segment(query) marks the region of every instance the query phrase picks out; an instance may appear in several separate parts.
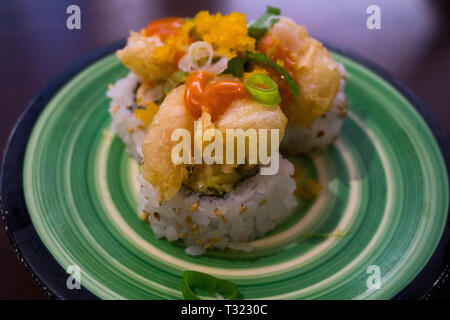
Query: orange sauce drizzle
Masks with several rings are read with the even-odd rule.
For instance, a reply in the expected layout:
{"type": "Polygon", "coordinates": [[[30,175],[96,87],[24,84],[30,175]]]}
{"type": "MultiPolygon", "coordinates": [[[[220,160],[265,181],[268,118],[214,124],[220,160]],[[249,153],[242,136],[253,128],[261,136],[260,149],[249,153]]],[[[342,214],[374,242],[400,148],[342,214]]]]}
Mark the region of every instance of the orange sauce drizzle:
{"type": "Polygon", "coordinates": [[[203,112],[208,112],[211,116],[211,121],[215,121],[229,106],[234,100],[244,98],[250,96],[243,83],[235,81],[219,81],[212,83],[206,84],[212,79],[213,75],[205,71],[197,71],[192,73],[186,78],[185,105],[190,113],[196,118],[199,118],[203,112]]]}

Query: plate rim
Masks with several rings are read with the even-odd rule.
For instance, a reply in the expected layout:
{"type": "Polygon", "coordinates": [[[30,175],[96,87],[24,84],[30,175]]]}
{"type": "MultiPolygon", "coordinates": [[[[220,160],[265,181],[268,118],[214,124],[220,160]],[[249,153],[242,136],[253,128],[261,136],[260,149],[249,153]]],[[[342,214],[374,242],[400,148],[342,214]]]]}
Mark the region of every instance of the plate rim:
{"type": "MultiPolygon", "coordinates": [[[[127,39],[120,39],[89,53],[53,78],[28,104],[15,123],[7,141],[3,155],[0,179],[0,212],[8,237],[17,256],[38,286],[51,298],[60,299],[81,299],[85,300],[100,299],[83,286],[78,290],[69,290],[65,284],[68,275],[51,254],[38,235],[31,220],[25,201],[23,186],[23,161],[29,138],[36,122],[40,114],[47,104],[60,89],[77,74],[92,64],[125,45],[127,39]]],[[[446,129],[442,126],[433,113],[413,91],[384,69],[366,58],[348,49],[343,49],[327,42],[321,42],[329,49],[362,65],[382,78],[397,90],[416,110],[429,128],[438,144],[446,166],[447,176],[450,177],[450,144],[446,129]]],[[[391,299],[429,299],[437,292],[450,272],[449,264],[450,254],[448,247],[450,236],[450,224],[449,209],[446,220],[445,228],[437,246],[431,257],[423,268],[408,285],[391,299]]]]}

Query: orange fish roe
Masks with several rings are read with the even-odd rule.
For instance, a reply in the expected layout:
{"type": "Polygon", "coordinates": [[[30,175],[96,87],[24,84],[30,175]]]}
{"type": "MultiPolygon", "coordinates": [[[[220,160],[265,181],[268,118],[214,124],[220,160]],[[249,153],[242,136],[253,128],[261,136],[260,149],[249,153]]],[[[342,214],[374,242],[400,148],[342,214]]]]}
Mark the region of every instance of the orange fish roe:
{"type": "Polygon", "coordinates": [[[245,72],[243,76],[243,80],[255,74],[264,74],[268,75],[270,73],[267,70],[259,66],[254,66],[252,71],[248,72],[245,72]]]}
{"type": "Polygon", "coordinates": [[[157,105],[153,102],[148,102],[145,107],[147,108],[143,109],[136,109],[135,112],[135,118],[139,119],[145,123],[146,125],[150,124],[154,116],[158,110],[159,109],[157,105]]]}
{"type": "Polygon", "coordinates": [[[164,39],[163,46],[157,47],[152,54],[152,58],[161,63],[167,63],[176,66],[179,60],[187,51],[190,44],[191,44],[192,40],[190,36],[190,31],[194,25],[193,25],[192,21],[185,21],[177,31],[172,35],[164,39]]]}
{"type": "Polygon", "coordinates": [[[195,28],[195,36],[211,44],[214,50],[221,56],[226,56],[230,59],[234,57],[239,53],[254,50],[256,40],[248,35],[247,25],[245,19],[245,14],[238,13],[234,12],[224,16],[220,13],[212,15],[207,11],[200,11],[195,17],[193,21],[195,28]]]}

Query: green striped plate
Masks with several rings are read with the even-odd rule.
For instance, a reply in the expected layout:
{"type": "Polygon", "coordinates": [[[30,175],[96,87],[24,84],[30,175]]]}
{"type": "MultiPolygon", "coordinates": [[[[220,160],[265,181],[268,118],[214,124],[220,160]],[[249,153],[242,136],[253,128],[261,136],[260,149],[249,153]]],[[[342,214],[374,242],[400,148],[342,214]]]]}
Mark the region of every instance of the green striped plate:
{"type": "Polygon", "coordinates": [[[64,270],[73,264],[80,267],[82,289],[102,299],[181,299],[181,276],[184,270],[196,270],[234,281],[243,299],[391,299],[408,285],[426,265],[439,243],[446,223],[448,208],[448,178],[444,160],[431,131],[409,100],[387,81],[358,62],[334,52],[333,57],[344,64],[348,72],[346,92],[350,109],[339,140],[322,154],[309,158],[298,159],[325,187],[317,200],[300,204],[291,219],[263,238],[253,242],[257,250],[251,253],[212,251],[201,257],[187,256],[181,246],[155,238],[150,228],[136,217],[138,164],[126,155],[123,143],[110,132],[111,120],[107,110],[109,102],[105,94],[107,85],[125,76],[127,71],[113,55],[106,56],[79,73],[63,86],[47,103],[34,126],[27,145],[23,168],[23,189],[27,208],[33,225],[45,247],[64,270]]]}

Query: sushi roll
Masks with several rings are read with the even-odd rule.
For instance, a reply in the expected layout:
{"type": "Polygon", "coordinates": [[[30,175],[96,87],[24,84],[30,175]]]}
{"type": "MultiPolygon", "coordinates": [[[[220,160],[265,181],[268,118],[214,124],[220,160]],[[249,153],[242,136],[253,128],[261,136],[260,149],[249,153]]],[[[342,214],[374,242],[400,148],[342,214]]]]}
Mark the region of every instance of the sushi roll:
{"type": "MultiPolygon", "coordinates": [[[[174,129],[183,128],[194,134],[194,119],[182,101],[187,87],[183,85],[169,92],[152,122],[143,143],[143,156],[139,211],[150,224],[157,237],[166,237],[170,242],[181,238],[187,246],[187,253],[194,255],[203,253],[208,248],[251,250],[248,242],[272,229],[289,216],[297,202],[293,194],[296,185],[293,179],[294,167],[289,161],[281,158],[278,172],[273,175],[262,175],[259,166],[244,164],[237,166],[224,164],[174,165],[171,159],[171,152],[176,142],[171,141],[171,133],[174,129]]],[[[237,124],[243,127],[285,130],[286,120],[278,105],[267,107],[250,98],[246,98],[233,101],[226,111],[212,124],[223,133],[237,124]]]]}
{"type": "MultiPolygon", "coordinates": [[[[323,148],[334,140],[340,129],[346,108],[344,89],[346,71],[331,58],[327,50],[316,40],[310,37],[304,28],[281,16],[278,9],[269,7],[263,17],[247,25],[244,14],[234,12],[228,15],[213,15],[206,11],[199,12],[193,19],[169,18],[154,21],[139,32],[131,32],[125,47],[117,52],[117,56],[130,71],[128,75],[111,86],[106,94],[111,99],[110,110],[114,131],[126,145],[128,153],[140,163],[139,218],[148,223],[157,237],[173,241],[183,241],[188,254],[201,255],[208,249],[221,249],[252,250],[251,242],[279,225],[291,215],[298,202],[294,165],[278,151],[288,149],[287,153],[306,153],[323,148]]],[[[313,184],[318,191],[322,187],[313,184]]]]}
{"type": "Polygon", "coordinates": [[[309,154],[323,149],[337,139],[347,112],[347,104],[344,91],[345,87],[345,69],[343,65],[334,61],[324,46],[318,41],[309,36],[304,26],[297,25],[294,21],[285,17],[271,17],[276,21],[259,42],[258,49],[267,54],[269,58],[278,61],[285,66],[299,86],[301,94],[298,100],[288,96],[283,101],[282,108],[289,120],[282,148],[285,153],[292,154],[309,154]]]}

